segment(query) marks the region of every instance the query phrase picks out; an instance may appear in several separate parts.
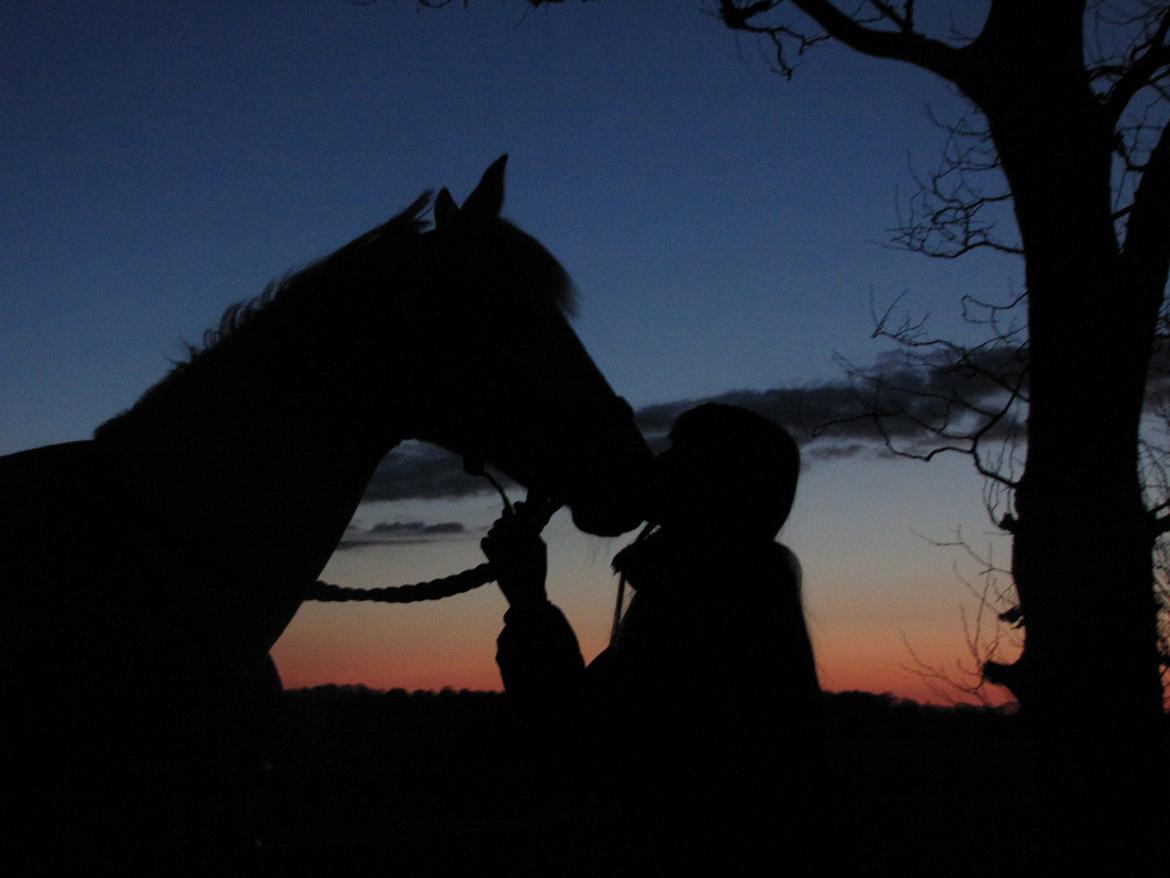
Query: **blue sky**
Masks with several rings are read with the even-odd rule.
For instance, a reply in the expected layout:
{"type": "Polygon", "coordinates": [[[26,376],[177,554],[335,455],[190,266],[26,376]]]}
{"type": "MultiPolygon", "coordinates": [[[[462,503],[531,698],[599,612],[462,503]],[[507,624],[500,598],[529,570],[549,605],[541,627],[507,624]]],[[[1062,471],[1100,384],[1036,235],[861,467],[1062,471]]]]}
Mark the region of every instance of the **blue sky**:
{"type": "MultiPolygon", "coordinates": [[[[506,213],[558,256],[582,290],[578,332],[613,386],[638,407],[736,390],[802,387],[840,380],[835,354],[866,363],[885,350],[871,338],[871,301],[903,300],[942,334],[961,335],[958,296],[1006,297],[1021,284],[1017,263],[975,255],[955,263],[932,261],[884,248],[899,199],[914,191],[910,168],[929,169],[943,142],[926,109],[949,119],[963,109],[950,88],[907,66],[873,61],[830,47],[812,53],[791,83],[770,72],[766,48],[726,30],[696,2],[600,2],[531,11],[515,0],[422,11],[404,0],[360,6],[340,0],[201,4],[8,0],[0,15],[0,453],[87,436],[97,424],[131,404],[231,302],[256,294],[271,277],[323,255],[406,205],[420,190],[446,185],[461,199],[495,156],[510,153],[506,213]]],[[[810,465],[787,536],[806,564],[809,606],[829,656],[860,627],[900,649],[899,620],[926,618],[919,640],[938,639],[940,657],[961,648],[940,626],[956,628],[963,594],[949,569],[952,558],[911,533],[984,532],[979,481],[962,461],[925,466],[863,458],[810,465]]],[[[487,645],[465,662],[488,662],[502,604],[487,592],[432,612],[308,611],[289,630],[318,667],[336,658],[339,644],[417,641],[417,653],[388,655],[380,667],[442,664],[448,613],[467,618],[487,645]]],[[[556,574],[581,625],[600,628],[613,592],[605,567],[614,546],[576,535],[558,518],[550,530],[556,574]]],[[[339,553],[333,567],[357,579],[429,578],[478,560],[476,543],[464,533],[426,544],[339,553]]],[[[362,521],[464,522],[473,537],[494,515],[491,498],[365,507],[362,521]]],[[[442,685],[443,671],[401,681],[442,685]]],[[[966,15],[974,4],[941,4],[966,15]]]]}

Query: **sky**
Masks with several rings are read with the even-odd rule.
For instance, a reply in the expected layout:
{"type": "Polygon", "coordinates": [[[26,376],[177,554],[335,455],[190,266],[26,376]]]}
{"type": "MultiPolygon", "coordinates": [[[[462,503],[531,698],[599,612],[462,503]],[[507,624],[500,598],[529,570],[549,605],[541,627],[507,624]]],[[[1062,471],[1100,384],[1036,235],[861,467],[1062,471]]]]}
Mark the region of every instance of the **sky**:
{"type": "MultiPolygon", "coordinates": [[[[790,82],[771,71],[767,47],[726,30],[699,2],[600,2],[531,10],[517,0],[423,9],[403,0],[361,5],[341,0],[201,4],[8,0],[0,8],[0,384],[0,454],[85,437],[155,383],[230,303],[257,294],[268,280],[325,254],[406,206],[421,190],[446,186],[461,200],[494,158],[509,153],[506,214],[558,257],[581,290],[575,329],[612,386],[650,421],[691,401],[716,397],[750,401],[782,417],[801,410],[800,439],[846,387],[842,360],[881,368],[891,346],[873,338],[873,312],[895,302],[942,337],[977,338],[959,317],[961,295],[1008,300],[1021,288],[1021,266],[1009,257],[975,255],[956,261],[930,260],[887,247],[898,209],[939,154],[945,135],[930,118],[957,119],[965,107],[950,87],[909,66],[870,60],[829,45],[810,53],[790,82]]],[[[823,686],[939,700],[913,668],[914,656],[946,670],[967,659],[962,613],[973,621],[979,607],[961,580],[980,586],[980,565],[959,548],[934,545],[962,537],[1003,564],[1007,550],[983,510],[983,483],[964,459],[940,457],[929,464],[888,458],[868,433],[808,444],[796,505],[781,537],[802,559],[806,608],[823,686]]],[[[493,646],[506,605],[492,586],[432,605],[304,605],[273,651],[286,686],[358,682],[380,688],[499,688],[493,646]]],[[[322,578],[354,585],[384,585],[434,578],[482,561],[477,542],[500,509],[495,495],[449,496],[418,483],[411,489],[373,490],[322,578]]],[[[603,648],[616,588],[608,562],[625,541],[590,538],[559,514],[549,525],[550,593],[574,624],[587,657],[603,648]]],[[[926,26],[978,22],[980,3],[939,3],[924,8],[926,26]]],[[[425,449],[407,448],[384,471],[410,484],[409,461],[435,462],[425,449]]]]}

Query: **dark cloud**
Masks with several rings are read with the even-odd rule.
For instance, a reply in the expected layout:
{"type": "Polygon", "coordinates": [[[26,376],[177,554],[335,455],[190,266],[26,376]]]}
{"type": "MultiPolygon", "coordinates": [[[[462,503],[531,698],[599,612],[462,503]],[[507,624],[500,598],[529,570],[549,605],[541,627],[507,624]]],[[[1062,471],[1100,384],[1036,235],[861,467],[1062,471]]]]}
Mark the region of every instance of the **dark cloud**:
{"type": "MultiPolygon", "coordinates": [[[[649,406],[638,412],[638,424],[647,435],[664,434],[679,414],[694,406],[711,401],[745,407],[787,426],[804,450],[806,461],[823,461],[862,456],[889,457],[888,440],[906,451],[924,451],[938,443],[928,426],[959,433],[971,429],[979,419],[972,409],[993,411],[1008,398],[1004,383],[1022,373],[1024,357],[1017,348],[1005,345],[971,356],[965,363],[955,364],[940,358],[923,357],[916,352],[890,351],[878,357],[865,369],[853,369],[839,380],[800,387],[732,391],[714,396],[677,401],[649,406]]],[[[1003,436],[1018,423],[1009,416],[996,435],[1003,436]]]]}
{"type": "Polygon", "coordinates": [[[343,538],[338,544],[334,550],[340,551],[373,546],[387,545],[387,541],[357,539],[343,538]]]}
{"type": "MultiPolygon", "coordinates": [[[[713,396],[678,400],[645,406],[636,413],[637,423],[654,451],[666,447],[666,435],[678,414],[707,401],[743,406],[785,425],[799,441],[807,464],[859,457],[889,457],[887,441],[904,450],[922,454],[940,444],[928,426],[943,427],[956,434],[972,429],[979,421],[970,408],[995,412],[1007,399],[1007,388],[1025,373],[1027,351],[1015,345],[1003,344],[973,353],[956,363],[945,353],[923,354],[920,349],[896,349],[879,354],[867,367],[851,370],[839,380],[799,387],[731,391],[713,396]]],[[[455,498],[490,492],[492,487],[483,479],[465,474],[459,457],[444,450],[412,442],[394,451],[379,467],[367,491],[365,500],[455,498]]],[[[1170,346],[1155,353],[1147,390],[1148,410],[1160,403],[1170,406],[1170,346]]],[[[995,440],[1022,430],[1022,412],[1012,412],[987,439],[995,440]]],[[[1026,377],[1020,389],[1027,394],[1026,377]]]]}
{"type": "Polygon", "coordinates": [[[348,527],[345,536],[336,548],[341,550],[375,546],[427,543],[442,537],[462,535],[469,532],[462,522],[451,521],[429,524],[416,520],[381,522],[367,529],[348,527]]]}
{"type": "Polygon", "coordinates": [[[879,448],[870,443],[854,442],[846,442],[842,443],[814,443],[803,455],[804,461],[827,461],[864,456],[883,457],[887,456],[884,447],[879,448]]]}
{"type": "MultiPolygon", "coordinates": [[[[732,391],[712,397],[684,400],[646,407],[638,412],[638,423],[647,434],[665,432],[680,412],[707,401],[743,406],[788,426],[802,443],[810,440],[832,422],[834,436],[856,435],[867,440],[881,435],[861,422],[850,424],[867,411],[900,409],[913,418],[929,422],[943,414],[947,401],[961,399],[976,406],[986,406],[1004,395],[1004,385],[991,376],[1018,374],[1023,364],[1016,348],[1003,347],[972,358],[968,367],[957,367],[940,360],[933,362],[915,361],[898,350],[878,356],[870,366],[855,371],[854,376],[814,385],[754,391],[732,391]]],[[[909,422],[899,429],[911,435],[921,430],[909,422]]]]}
{"type": "Polygon", "coordinates": [[[647,436],[665,435],[678,415],[695,406],[710,402],[740,406],[757,412],[788,427],[802,443],[809,440],[814,429],[829,420],[857,407],[857,394],[851,387],[838,384],[825,384],[808,387],[771,389],[760,391],[745,390],[733,391],[709,397],[687,399],[648,406],[637,412],[637,423],[647,436]]]}
{"type": "Polygon", "coordinates": [[[411,537],[458,534],[466,532],[463,524],[459,522],[444,522],[433,524],[427,524],[418,520],[407,521],[385,522],[379,523],[370,528],[368,533],[373,535],[388,536],[402,536],[411,537]]]}

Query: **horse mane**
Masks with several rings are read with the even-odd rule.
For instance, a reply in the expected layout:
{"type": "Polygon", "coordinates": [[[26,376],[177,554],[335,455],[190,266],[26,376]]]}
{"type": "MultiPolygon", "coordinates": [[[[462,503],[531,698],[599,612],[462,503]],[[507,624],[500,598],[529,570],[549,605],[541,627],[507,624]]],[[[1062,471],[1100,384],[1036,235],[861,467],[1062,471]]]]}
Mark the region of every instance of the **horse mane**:
{"type": "MultiPolygon", "coordinates": [[[[429,222],[420,215],[429,207],[432,193],[427,190],[401,213],[324,258],[302,269],[290,272],[268,283],[262,292],[251,299],[233,303],[223,313],[217,325],[205,331],[200,346],[187,344],[189,363],[238,331],[242,326],[247,325],[290,290],[301,286],[300,281],[328,268],[330,264],[369,246],[386,241],[420,234],[428,229],[429,222]]],[[[577,304],[576,289],[562,266],[533,238],[506,220],[500,219],[497,223],[515,232],[531,252],[524,255],[530,265],[547,267],[553,276],[542,279],[542,291],[568,316],[575,315],[577,304]]]]}
{"type": "MultiPolygon", "coordinates": [[[[94,434],[95,438],[111,435],[139,416],[149,419],[148,411],[160,415],[162,402],[182,387],[193,388],[213,374],[212,361],[229,348],[238,348],[233,342],[240,336],[249,335],[263,327],[274,326],[273,321],[299,303],[310,303],[320,298],[321,288],[353,269],[368,248],[375,247],[392,252],[395,245],[419,238],[430,225],[423,215],[430,205],[432,192],[426,191],[400,213],[323,258],[268,283],[258,296],[229,305],[216,324],[204,332],[199,345],[187,344],[187,358],[174,362],[171,371],[143,394],[133,406],[99,426],[94,434]]],[[[505,220],[497,218],[481,243],[489,248],[506,242],[517,270],[518,289],[539,293],[553,302],[569,317],[575,312],[575,288],[562,266],[537,240],[505,220]]]]}
{"type": "MultiPolygon", "coordinates": [[[[225,309],[217,325],[203,332],[201,345],[188,345],[188,363],[207,352],[251,322],[290,290],[302,286],[298,282],[327,268],[329,265],[374,244],[421,234],[430,224],[421,214],[430,206],[432,192],[427,190],[402,212],[331,254],[301,269],[290,271],[268,283],[260,294],[250,299],[234,303],[225,309]]],[[[187,363],[177,363],[178,368],[187,363]]]]}
{"type": "Polygon", "coordinates": [[[433,192],[426,190],[403,211],[330,254],[298,270],[288,272],[267,284],[260,295],[234,303],[226,308],[216,325],[205,331],[199,345],[187,343],[187,356],[185,360],[175,361],[170,372],[154,385],[129,409],[100,425],[94,432],[95,439],[106,434],[159,395],[160,391],[177,383],[227,340],[238,334],[242,329],[264,321],[283,309],[284,305],[316,290],[314,280],[369,247],[416,237],[428,229],[429,221],[421,215],[429,208],[433,192]]]}

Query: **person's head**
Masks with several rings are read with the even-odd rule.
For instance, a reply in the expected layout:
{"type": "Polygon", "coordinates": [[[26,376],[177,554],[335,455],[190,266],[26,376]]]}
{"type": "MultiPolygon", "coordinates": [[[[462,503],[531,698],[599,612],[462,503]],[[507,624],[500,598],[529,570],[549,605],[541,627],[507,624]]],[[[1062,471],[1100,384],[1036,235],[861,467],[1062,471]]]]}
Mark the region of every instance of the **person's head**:
{"type": "Polygon", "coordinates": [[[789,515],[794,497],[800,466],[799,450],[793,437],[782,426],[752,411],[733,405],[707,403],[686,411],[677,418],[669,435],[671,446],[657,456],[657,522],[666,528],[735,539],[773,539],[789,515]]]}

